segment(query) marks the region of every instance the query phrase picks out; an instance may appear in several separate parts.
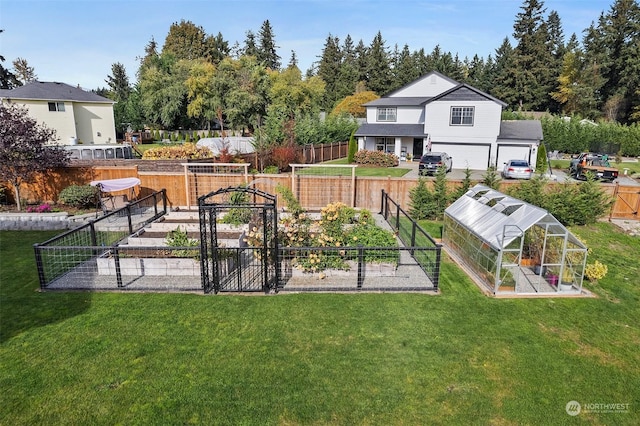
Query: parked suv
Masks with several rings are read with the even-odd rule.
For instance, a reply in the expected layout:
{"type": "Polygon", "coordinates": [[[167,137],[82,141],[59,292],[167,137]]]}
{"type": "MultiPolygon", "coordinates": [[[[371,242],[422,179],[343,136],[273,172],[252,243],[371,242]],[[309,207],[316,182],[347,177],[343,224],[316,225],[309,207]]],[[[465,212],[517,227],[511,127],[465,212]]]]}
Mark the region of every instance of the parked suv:
{"type": "Polygon", "coordinates": [[[422,175],[434,174],[440,166],[444,165],[446,169],[446,172],[450,172],[452,169],[452,158],[447,153],[441,152],[432,152],[423,155],[420,160],[419,167],[419,174],[422,175]]]}

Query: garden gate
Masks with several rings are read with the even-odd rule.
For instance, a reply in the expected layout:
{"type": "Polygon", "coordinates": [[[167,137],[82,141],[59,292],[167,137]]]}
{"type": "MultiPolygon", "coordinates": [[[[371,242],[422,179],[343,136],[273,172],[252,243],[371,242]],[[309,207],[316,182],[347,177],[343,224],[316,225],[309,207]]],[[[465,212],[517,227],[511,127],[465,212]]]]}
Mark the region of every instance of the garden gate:
{"type": "Polygon", "coordinates": [[[278,282],[277,253],[277,209],[275,196],[254,188],[240,187],[223,188],[198,198],[200,228],[202,285],[205,293],[225,291],[235,291],[239,292],[262,291],[267,292],[276,290],[278,282]]]}

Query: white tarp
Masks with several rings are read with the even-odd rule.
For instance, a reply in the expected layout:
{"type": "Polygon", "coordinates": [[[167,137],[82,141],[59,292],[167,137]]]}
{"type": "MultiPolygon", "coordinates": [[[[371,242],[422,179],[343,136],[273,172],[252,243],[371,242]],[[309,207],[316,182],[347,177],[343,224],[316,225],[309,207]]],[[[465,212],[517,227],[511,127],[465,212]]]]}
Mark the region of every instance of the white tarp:
{"type": "Polygon", "coordinates": [[[121,179],[99,180],[90,182],[90,186],[99,186],[103,192],[111,192],[124,190],[135,187],[141,183],[140,179],[136,178],[119,178],[121,179]]]}

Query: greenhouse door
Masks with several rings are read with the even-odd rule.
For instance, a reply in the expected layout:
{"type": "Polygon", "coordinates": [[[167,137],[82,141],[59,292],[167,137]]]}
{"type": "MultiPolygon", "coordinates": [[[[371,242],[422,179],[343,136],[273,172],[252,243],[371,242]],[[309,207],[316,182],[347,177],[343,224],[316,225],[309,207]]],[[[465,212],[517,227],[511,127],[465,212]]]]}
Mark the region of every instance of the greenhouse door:
{"type": "Polygon", "coordinates": [[[277,225],[276,197],[252,188],[238,187],[219,190],[198,198],[200,225],[201,257],[201,268],[202,286],[205,293],[225,291],[240,292],[270,291],[276,289],[278,280],[277,255],[278,251],[276,235],[277,225]],[[218,223],[226,215],[232,215],[242,224],[231,226],[218,223]]]}

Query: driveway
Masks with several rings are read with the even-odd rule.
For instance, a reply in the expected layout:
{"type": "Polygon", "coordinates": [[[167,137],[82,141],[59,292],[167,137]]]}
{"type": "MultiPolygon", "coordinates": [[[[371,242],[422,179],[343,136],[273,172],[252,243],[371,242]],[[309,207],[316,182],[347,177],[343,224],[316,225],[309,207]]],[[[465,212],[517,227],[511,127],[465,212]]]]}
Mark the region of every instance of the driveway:
{"type": "MultiPolygon", "coordinates": [[[[551,179],[561,183],[570,182],[579,182],[577,180],[567,174],[567,172],[563,170],[554,169],[551,179]]],[[[400,162],[398,167],[411,169],[404,177],[411,178],[419,178],[418,169],[419,163],[414,161],[415,162],[400,162]]],[[[621,185],[640,186],[640,181],[626,176],[622,175],[614,181],[621,185]]],[[[465,176],[465,169],[456,169],[454,168],[447,176],[449,180],[462,180],[465,176]]],[[[485,171],[473,170],[471,172],[471,179],[474,181],[482,181],[484,178],[485,171]]]]}

